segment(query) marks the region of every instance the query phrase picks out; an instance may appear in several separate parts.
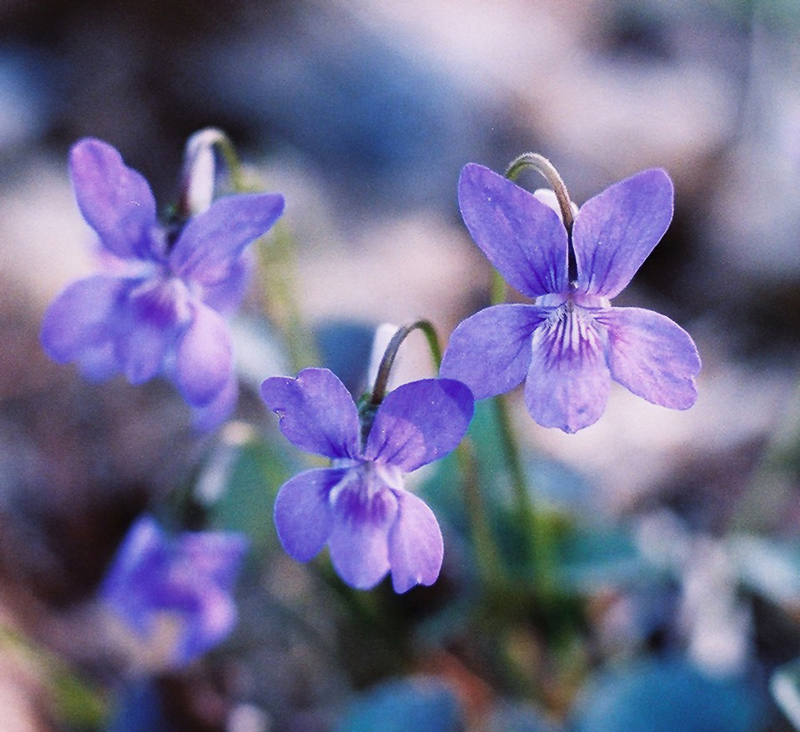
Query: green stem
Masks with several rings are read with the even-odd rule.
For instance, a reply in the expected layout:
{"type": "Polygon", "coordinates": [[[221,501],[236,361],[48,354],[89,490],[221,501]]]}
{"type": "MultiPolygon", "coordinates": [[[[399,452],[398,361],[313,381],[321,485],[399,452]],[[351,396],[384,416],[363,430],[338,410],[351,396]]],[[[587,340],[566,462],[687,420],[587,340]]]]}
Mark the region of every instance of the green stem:
{"type": "Polygon", "coordinates": [[[283,335],[288,351],[292,371],[297,372],[308,366],[320,363],[314,341],[304,323],[295,293],[296,268],[293,239],[288,229],[282,221],[278,221],[270,233],[272,240],[268,247],[266,237],[259,239],[257,247],[259,259],[259,273],[263,306],[270,321],[276,325],[283,335]]]}
{"type": "Polygon", "coordinates": [[[467,436],[456,448],[456,460],[461,477],[465,506],[475,550],[476,559],[482,582],[485,587],[493,587],[506,581],[506,574],[501,560],[500,553],[488,524],[478,483],[475,451],[472,443],[467,436]]]}

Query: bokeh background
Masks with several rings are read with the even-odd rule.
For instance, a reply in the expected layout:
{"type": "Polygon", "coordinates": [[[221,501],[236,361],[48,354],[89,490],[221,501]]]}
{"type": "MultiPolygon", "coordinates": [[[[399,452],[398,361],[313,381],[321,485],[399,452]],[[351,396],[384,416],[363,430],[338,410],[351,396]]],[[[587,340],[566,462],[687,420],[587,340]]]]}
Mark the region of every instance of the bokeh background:
{"type": "MultiPolygon", "coordinates": [[[[0,620],[96,678],[117,679],[118,668],[86,607],[113,551],[134,516],[181,481],[210,444],[190,432],[187,410],[165,385],[84,384],[72,368],[49,363],[37,343],[43,309],[67,282],[91,271],[90,233],[73,202],[66,166],[68,147],[81,136],[96,136],[113,144],[151,183],[162,206],[174,198],[183,145],[189,134],[210,124],[225,129],[267,189],[287,195],[285,222],[296,244],[296,291],[303,316],[331,358],[345,369],[363,361],[370,327],[427,316],[445,338],[460,319],[488,303],[489,269],[459,219],[456,180],[466,161],[499,169],[527,150],[543,153],[557,166],[578,203],[642,168],[664,166],[676,185],[676,210],[672,227],[618,302],[663,311],[693,334],[703,359],[697,405],[685,414],[654,407],[615,387],[603,420],[574,436],[538,428],[522,409],[514,414],[520,437],[543,465],[575,475],[569,501],[632,522],[641,545],[659,561],[677,561],[686,574],[672,601],[651,601],[652,610],[682,627],[681,647],[706,670],[740,670],[763,650],[774,665],[800,655],[800,633],[768,603],[753,608],[715,602],[732,587],[730,561],[718,543],[734,528],[793,540],[800,524],[797,469],[800,326],[800,4],[794,0],[359,0],[132,0],[0,0],[0,620]]],[[[345,698],[382,675],[367,668],[346,673],[283,636],[283,619],[272,604],[249,608],[250,628],[260,628],[258,659],[232,673],[235,688],[190,676],[162,681],[159,697],[182,726],[151,729],[229,729],[233,732],[329,729],[345,698]],[[254,702],[231,715],[225,701],[232,696],[254,702]]],[[[61,730],[43,691],[41,659],[0,645],[0,730],[61,730]]],[[[469,664],[469,684],[459,675],[462,696],[481,700],[488,680],[469,664]]],[[[239,415],[260,425],[270,421],[252,393],[239,415]]],[[[284,560],[276,555],[277,575],[264,578],[272,593],[286,592],[284,560]]],[[[625,634],[633,621],[622,605],[608,632],[625,634]]],[[[314,628],[336,636],[323,609],[310,607],[314,628]]],[[[427,372],[422,346],[404,365],[410,375],[427,372]]],[[[143,708],[154,689],[145,685],[131,692],[143,708]]],[[[749,555],[760,577],[768,559],[749,555]]],[[[783,601],[796,610],[799,591],[783,601]]]]}

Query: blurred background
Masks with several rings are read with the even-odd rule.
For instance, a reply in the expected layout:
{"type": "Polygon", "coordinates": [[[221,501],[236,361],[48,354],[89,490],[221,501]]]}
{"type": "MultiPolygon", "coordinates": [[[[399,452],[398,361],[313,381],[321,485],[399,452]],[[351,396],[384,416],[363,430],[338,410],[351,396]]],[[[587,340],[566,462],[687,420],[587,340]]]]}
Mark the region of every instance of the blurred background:
{"type": "MultiPolygon", "coordinates": [[[[317,605],[280,552],[260,580],[269,598],[250,592],[241,639],[255,632],[259,651],[219,678],[197,671],[129,687],[86,606],[131,519],[180,482],[217,443],[190,432],[186,409],[169,387],[156,382],[137,389],[118,379],[98,386],[47,360],[37,343],[41,312],[66,283],[91,271],[90,234],[73,201],[66,166],[68,147],[81,136],[96,136],[110,143],[150,181],[162,208],[174,199],[185,139],[210,124],[224,129],[267,189],[287,196],[285,222],[296,244],[296,291],[303,318],[319,334],[322,354],[345,369],[362,365],[374,325],[432,319],[444,340],[458,321],[488,303],[489,268],[459,219],[455,186],[462,165],[474,161],[500,171],[521,152],[538,151],[555,163],[579,205],[612,183],[647,167],[665,167],[676,185],[676,212],[670,230],[616,304],[645,306],[669,315],[693,334],[704,362],[697,405],[685,414],[654,407],[615,386],[604,418],[575,436],[537,427],[521,407],[513,417],[541,478],[556,487],[550,499],[625,522],[650,561],[679,569],[668,591],[636,600],[613,592],[594,597],[608,643],[665,643],[665,633],[699,669],[720,674],[758,667],[763,689],[768,670],[799,655],[800,562],[793,553],[766,556],[761,545],[721,546],[732,530],[792,542],[800,525],[798,481],[800,302],[800,3],[794,0],[277,0],[0,0],[0,621],[129,699],[129,709],[160,708],[162,717],[140,721],[120,712],[113,730],[327,730],[356,692],[393,675],[390,666],[339,660],[283,636],[282,593],[304,598],[306,619],[328,643],[341,643],[341,627],[317,605]],[[742,605],[740,581],[744,575],[760,599],[742,605]]],[[[54,716],[39,658],[9,642],[0,648],[0,729],[16,731],[83,728],[54,716]]],[[[458,645],[420,668],[458,689],[459,724],[482,730],[481,713],[498,692],[489,671],[458,645]]],[[[239,409],[246,423],[270,423],[253,391],[239,409]]],[[[758,726],[708,726],[701,729],[790,729],[773,708],[758,726]]],[[[422,345],[405,366],[413,376],[428,372],[422,345]]],[[[397,611],[409,617],[437,601],[411,599],[397,611]]],[[[547,722],[560,724],[575,708],[572,695],[547,722]]],[[[498,729],[535,729],[508,716],[498,729]]],[[[262,521],[271,529],[270,505],[264,498],[262,521]]],[[[606,730],[585,715],[582,730],[606,730]]],[[[225,433],[222,443],[241,444],[242,435],[225,433]]]]}

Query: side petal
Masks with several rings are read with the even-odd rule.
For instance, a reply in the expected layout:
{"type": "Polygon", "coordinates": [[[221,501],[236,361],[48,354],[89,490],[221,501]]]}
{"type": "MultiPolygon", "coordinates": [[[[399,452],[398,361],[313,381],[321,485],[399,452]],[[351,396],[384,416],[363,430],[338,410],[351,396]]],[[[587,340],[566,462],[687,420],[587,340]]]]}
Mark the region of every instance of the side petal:
{"type": "Polygon", "coordinates": [[[204,286],[202,297],[204,303],[224,315],[230,315],[237,310],[243,298],[254,268],[254,252],[248,250],[241,256],[232,262],[226,278],[217,284],[204,286]]]}
{"type": "Polygon", "coordinates": [[[71,149],[69,160],[70,174],[78,206],[84,218],[98,235],[104,247],[118,257],[148,259],[150,251],[150,240],[157,221],[156,204],[147,181],[136,171],[126,166],[119,152],[110,145],[97,139],[87,138],[76,143],[71,149]]]}
{"type": "Polygon", "coordinates": [[[347,471],[342,469],[316,469],[303,472],[295,476],[283,485],[277,495],[274,507],[274,519],[277,532],[285,551],[297,561],[306,562],[316,556],[328,540],[333,526],[333,520],[329,497],[331,489],[342,480],[347,471]]]}
{"type": "Polygon", "coordinates": [[[672,219],[674,194],[672,182],[663,169],[650,169],[613,185],[588,201],[581,207],[574,223],[572,234],[578,270],[578,291],[613,298],[627,286],[636,272],[666,231],[672,219]]]}
{"type": "Polygon", "coordinates": [[[567,233],[557,214],[548,206],[538,200],[531,194],[497,173],[477,164],[468,164],[462,171],[459,182],[459,204],[463,219],[474,240],[492,264],[511,285],[524,294],[533,297],[551,293],[561,293],[567,291],[568,265],[568,250],[567,233]]]}
{"type": "Polygon", "coordinates": [[[634,308],[612,308],[599,319],[608,328],[610,349],[609,362],[612,378],[635,394],[654,404],[675,409],[687,409],[695,403],[697,394],[694,378],[700,371],[701,363],[695,344],[687,332],[667,317],[649,310],[634,308]]]}
{"type": "Polygon", "coordinates": [[[40,335],[41,344],[48,356],[60,363],[80,362],[87,353],[99,348],[111,340],[115,331],[118,305],[124,294],[127,282],[117,277],[95,276],[71,283],[51,304],[44,315],[40,335]]]}
{"type": "Polygon", "coordinates": [[[384,462],[399,468],[404,472],[409,472],[444,456],[453,450],[465,435],[474,411],[474,400],[469,388],[459,381],[448,379],[427,379],[404,384],[387,395],[378,409],[365,446],[364,455],[366,459],[384,462]]]}
{"type": "Polygon", "coordinates": [[[388,548],[388,534],[397,514],[398,507],[394,492],[384,485],[367,487],[366,482],[377,479],[361,471],[350,470],[350,475],[354,478],[338,495],[335,501],[333,528],[328,541],[332,563],[342,580],[356,589],[371,589],[386,575],[390,568],[388,548]]]}
{"type": "Polygon", "coordinates": [[[276,194],[238,194],[217,199],[207,211],[191,219],[183,230],[169,256],[171,268],[177,276],[209,285],[218,285],[229,277],[231,266],[240,257],[246,246],[268,231],[285,209],[283,196],[276,194]]]}
{"type": "Polygon", "coordinates": [[[564,312],[560,318],[551,324],[544,324],[535,332],[532,343],[532,360],[525,387],[525,400],[528,410],[535,421],[545,427],[557,427],[568,433],[573,433],[596,422],[604,411],[610,388],[610,373],[606,363],[601,334],[592,319],[577,309],[564,312]]]}
{"type": "Polygon", "coordinates": [[[394,590],[399,593],[405,592],[417,584],[432,585],[438,577],[443,559],[443,541],[439,525],[431,509],[419,497],[404,491],[396,494],[398,505],[398,513],[397,518],[389,533],[389,556],[394,590]]]}
{"type": "Polygon", "coordinates": [[[217,312],[202,304],[195,302],[192,306],[194,317],[178,342],[175,361],[175,382],[187,402],[196,406],[206,406],[219,396],[230,381],[233,371],[233,350],[227,323],[217,312]]]}
{"type": "Polygon", "coordinates": [[[476,401],[509,391],[522,382],[529,368],[531,356],[530,343],[533,332],[546,317],[550,309],[526,305],[504,304],[490,307],[478,312],[460,323],[452,333],[440,370],[441,376],[458,380],[466,384],[471,390],[476,401]]]}
{"type": "Polygon", "coordinates": [[[272,377],[262,383],[261,395],[268,408],[275,412],[280,418],[280,429],[287,438],[300,449],[332,458],[354,458],[358,456],[359,438],[359,421],[356,406],[350,394],[340,380],[329,369],[309,368],[300,372],[296,378],[272,377]]]}

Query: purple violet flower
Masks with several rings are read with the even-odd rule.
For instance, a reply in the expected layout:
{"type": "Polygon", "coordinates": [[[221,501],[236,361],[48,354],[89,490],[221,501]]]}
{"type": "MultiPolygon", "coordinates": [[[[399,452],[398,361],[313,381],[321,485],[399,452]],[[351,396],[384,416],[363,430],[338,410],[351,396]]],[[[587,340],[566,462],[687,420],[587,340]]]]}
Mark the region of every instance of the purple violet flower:
{"type": "Polygon", "coordinates": [[[444,377],[458,379],[469,386],[477,400],[507,392],[525,380],[525,401],[532,418],[541,425],[575,432],[596,422],[605,409],[612,379],[651,403],[675,409],[688,409],[697,399],[694,378],[700,369],[700,358],[691,337],[668,317],[645,309],[611,307],[610,300],[622,291],[669,227],[673,210],[673,187],[667,173],[660,169],[647,170],[615,184],[580,207],[573,225],[571,246],[559,214],[532,194],[483,166],[469,163],[462,172],[459,183],[459,200],[462,216],[475,242],[508,283],[535,301],[533,305],[502,304],[489,307],[466,319],[453,331],[440,373],[444,377]]]}
{"type": "Polygon", "coordinates": [[[250,272],[245,248],[273,225],[283,211],[284,198],[276,194],[246,194],[225,196],[215,201],[207,210],[190,219],[176,234],[157,223],[155,199],[147,182],[138,172],[126,166],[117,150],[98,139],[82,139],[70,151],[70,174],[80,212],[99,237],[107,271],[72,283],[58,297],[45,313],[40,339],[47,354],[59,363],[76,362],[84,375],[98,380],[121,372],[135,385],[161,374],[173,381],[189,405],[194,408],[196,424],[203,428],[212,428],[228,417],[235,405],[238,389],[234,372],[232,346],[225,318],[239,307],[250,272]]]}
{"type": "Polygon", "coordinates": [[[465,385],[449,379],[430,379],[404,384],[387,395],[378,408],[368,434],[362,442],[358,410],[346,387],[330,370],[310,368],[300,372],[296,378],[274,377],[262,383],[262,395],[267,406],[279,415],[281,432],[298,448],[330,458],[332,467],[302,472],[282,485],[275,502],[275,524],[285,550],[300,563],[311,560],[327,542],[334,567],[345,583],[359,589],[371,589],[391,570],[394,590],[401,594],[416,584],[430,585],[437,579],[443,558],[443,540],[435,515],[422,500],[405,489],[403,475],[450,453],[464,437],[473,413],[473,398],[465,385]]]}
{"type": "Polygon", "coordinates": [[[160,642],[157,636],[159,622],[170,621],[178,634],[172,639],[176,645],[167,652],[174,666],[187,664],[225,639],[234,627],[237,617],[236,605],[231,595],[240,565],[248,547],[246,538],[242,534],[219,532],[186,532],[174,537],[166,537],[153,518],[146,515],[134,523],[117,552],[100,590],[100,597],[143,641],[160,642]]]}

